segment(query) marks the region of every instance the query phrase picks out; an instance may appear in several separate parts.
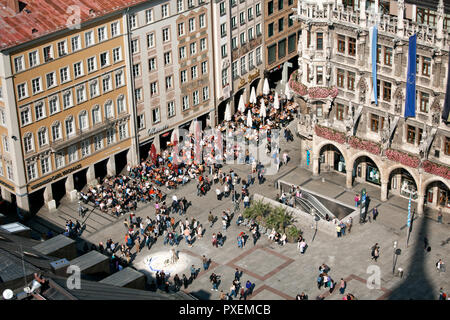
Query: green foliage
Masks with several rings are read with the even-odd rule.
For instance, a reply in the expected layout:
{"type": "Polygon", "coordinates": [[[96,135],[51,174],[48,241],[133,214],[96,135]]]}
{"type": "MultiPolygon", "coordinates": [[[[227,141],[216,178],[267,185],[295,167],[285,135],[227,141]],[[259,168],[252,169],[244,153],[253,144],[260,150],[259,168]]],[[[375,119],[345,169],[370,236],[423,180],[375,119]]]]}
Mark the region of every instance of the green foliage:
{"type": "Polygon", "coordinates": [[[285,208],[279,207],[273,207],[268,204],[266,204],[261,201],[256,201],[258,202],[253,203],[250,207],[245,209],[243,213],[244,218],[256,220],[259,223],[270,229],[274,228],[277,232],[281,233],[285,233],[290,241],[295,241],[301,233],[293,224],[294,220],[292,214],[288,213],[285,208]]]}

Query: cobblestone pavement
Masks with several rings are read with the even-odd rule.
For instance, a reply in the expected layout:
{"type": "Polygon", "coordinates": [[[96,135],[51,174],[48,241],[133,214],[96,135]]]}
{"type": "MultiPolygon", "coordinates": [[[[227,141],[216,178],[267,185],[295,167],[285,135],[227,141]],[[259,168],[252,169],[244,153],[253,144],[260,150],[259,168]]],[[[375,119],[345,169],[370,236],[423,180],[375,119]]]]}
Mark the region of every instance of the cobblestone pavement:
{"type": "MultiPolygon", "coordinates": [[[[281,150],[288,150],[291,160],[287,166],[282,166],[277,175],[267,177],[267,181],[262,185],[255,184],[250,187],[250,194],[256,193],[273,198],[277,193],[274,182],[281,177],[285,181],[301,185],[310,190],[352,205],[354,194],[365,186],[371,198],[370,208],[377,206],[380,214],[376,221],[360,225],[355,223],[350,234],[340,238],[317,232],[313,240],[314,230],[307,226],[302,229],[308,245],[307,251],[302,255],[298,252],[296,243],[289,243],[282,247],[271,242],[263,235],[254,247],[251,237],[243,250],[237,247],[236,236],[246,227],[237,227],[233,218],[229,227],[223,234],[227,237],[223,247],[215,248],[211,245],[211,235],[222,229],[221,221],[216,222],[211,229],[206,219],[210,210],[219,217],[222,211],[232,207],[230,198],[217,201],[214,189],[203,197],[197,197],[195,181],[168,193],[168,199],[173,194],[186,197],[192,204],[187,213],[187,217],[199,220],[206,230],[203,239],[196,239],[191,249],[182,240],[177,249],[191,256],[197,267],[201,268],[201,256],[205,255],[212,260],[212,265],[206,272],[202,270],[186,291],[202,299],[218,299],[221,291],[228,292],[234,277],[235,267],[243,271],[242,282],[249,280],[257,285],[249,299],[273,300],[278,299],[294,299],[297,294],[303,291],[312,299],[322,294],[327,300],[342,299],[337,287],[331,295],[326,289],[317,289],[316,281],[319,265],[325,263],[331,267],[329,274],[339,287],[341,277],[347,281],[347,292],[353,293],[358,299],[437,299],[440,286],[450,292],[450,282],[446,272],[438,273],[435,264],[440,257],[448,264],[450,255],[449,220],[442,224],[436,223],[434,216],[417,217],[414,221],[408,248],[406,248],[406,224],[408,199],[393,196],[386,202],[381,202],[379,188],[366,184],[355,184],[352,190],[345,190],[345,177],[337,173],[323,173],[320,179],[312,179],[311,172],[299,166],[300,160],[299,140],[296,136],[294,141],[287,145],[283,140],[281,150]],[[393,274],[393,241],[397,241],[401,253],[395,266],[404,269],[403,278],[393,274]],[[212,291],[209,276],[213,272],[222,276],[218,292],[212,291]],[[367,285],[368,277],[374,277],[373,265],[380,267],[380,285],[367,285]],[[371,261],[370,248],[377,241],[381,247],[378,262],[371,261]],[[431,251],[426,253],[423,244],[424,235],[428,238],[431,251]]],[[[122,242],[126,231],[122,221],[126,216],[117,218],[93,211],[86,219],[87,225],[82,238],[96,244],[109,238],[122,242]]],[[[44,230],[49,224],[42,220],[47,218],[53,225],[62,226],[67,216],[76,217],[76,203],[65,202],[54,212],[42,210],[35,225],[44,230]]],[[[170,245],[164,246],[160,238],[149,251],[146,247],[135,258],[136,265],[153,252],[169,249],[170,245]]],[[[137,215],[143,218],[154,215],[153,204],[138,207],[137,215]]],[[[246,177],[250,167],[243,165],[226,165],[226,171],[231,167],[242,177],[246,177]]],[[[189,265],[184,273],[189,276],[189,265]]]]}

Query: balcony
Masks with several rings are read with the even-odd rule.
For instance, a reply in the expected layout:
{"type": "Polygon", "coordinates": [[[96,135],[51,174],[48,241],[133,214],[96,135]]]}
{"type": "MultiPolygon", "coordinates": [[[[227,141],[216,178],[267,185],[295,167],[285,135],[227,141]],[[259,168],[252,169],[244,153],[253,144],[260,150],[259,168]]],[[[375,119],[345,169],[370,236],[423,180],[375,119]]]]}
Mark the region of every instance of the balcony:
{"type": "Polygon", "coordinates": [[[62,140],[56,141],[51,144],[51,151],[56,152],[69,146],[73,144],[84,140],[95,135],[115,127],[117,123],[126,120],[130,117],[130,114],[125,113],[117,117],[109,119],[104,119],[102,122],[84,130],[78,129],[75,134],[62,140]]]}

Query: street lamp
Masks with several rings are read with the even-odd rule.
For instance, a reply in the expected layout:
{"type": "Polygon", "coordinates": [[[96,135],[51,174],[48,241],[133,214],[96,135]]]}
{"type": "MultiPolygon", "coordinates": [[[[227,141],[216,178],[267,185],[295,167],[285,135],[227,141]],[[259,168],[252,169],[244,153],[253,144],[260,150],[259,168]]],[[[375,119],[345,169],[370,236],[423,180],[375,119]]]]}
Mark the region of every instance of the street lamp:
{"type": "Polygon", "coordinates": [[[393,260],[393,275],[395,272],[395,268],[398,257],[401,253],[401,249],[397,248],[398,241],[394,241],[393,247],[394,251],[393,260]]]}

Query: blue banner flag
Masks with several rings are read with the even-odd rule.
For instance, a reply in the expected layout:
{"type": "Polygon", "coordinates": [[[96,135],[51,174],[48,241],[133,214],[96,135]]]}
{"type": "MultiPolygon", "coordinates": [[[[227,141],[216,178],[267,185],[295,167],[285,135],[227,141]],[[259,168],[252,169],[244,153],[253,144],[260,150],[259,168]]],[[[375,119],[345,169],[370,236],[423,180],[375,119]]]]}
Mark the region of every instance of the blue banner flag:
{"type": "Polygon", "coordinates": [[[450,53],[449,56],[449,63],[447,67],[448,71],[447,83],[445,99],[442,116],[442,120],[446,123],[450,123],[450,53]]]}
{"type": "Polygon", "coordinates": [[[411,223],[411,195],[410,195],[408,207],[408,215],[407,226],[410,227],[411,223]]]}
{"type": "Polygon", "coordinates": [[[417,35],[415,34],[409,38],[408,61],[407,69],[406,88],[405,111],[404,116],[405,118],[410,117],[415,117],[416,101],[416,51],[417,35]]]}
{"type": "Polygon", "coordinates": [[[378,101],[377,99],[378,95],[377,90],[377,49],[377,26],[375,25],[369,29],[369,33],[371,40],[371,50],[372,72],[372,83],[373,87],[371,101],[374,101],[375,105],[378,105],[378,101]]]}

